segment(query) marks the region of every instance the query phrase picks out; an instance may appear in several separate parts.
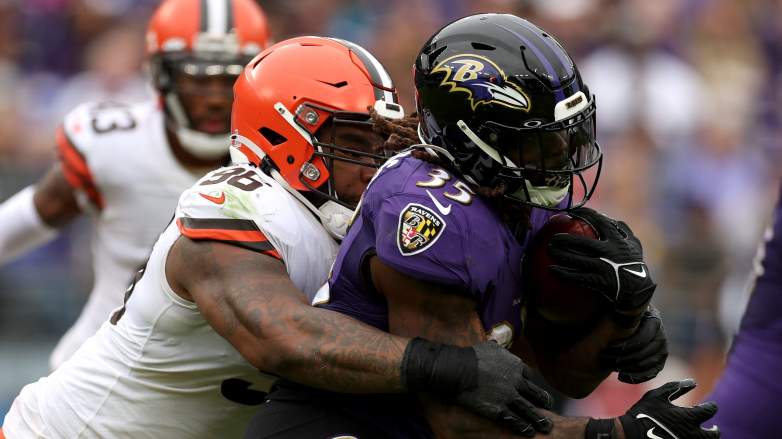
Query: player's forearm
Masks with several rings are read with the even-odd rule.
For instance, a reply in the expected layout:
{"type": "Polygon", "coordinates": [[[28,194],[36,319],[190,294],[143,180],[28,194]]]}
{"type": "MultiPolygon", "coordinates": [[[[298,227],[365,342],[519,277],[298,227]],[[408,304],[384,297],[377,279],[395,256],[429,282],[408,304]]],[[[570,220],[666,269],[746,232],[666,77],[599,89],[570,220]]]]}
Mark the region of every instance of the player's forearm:
{"type": "Polygon", "coordinates": [[[223,243],[180,238],[170,250],[166,265],[166,273],[169,282],[177,293],[196,302],[201,313],[218,333],[225,338],[255,367],[306,385],[328,390],[355,393],[390,393],[403,391],[401,380],[401,363],[408,340],[388,334],[339,313],[312,307],[290,279],[283,263],[269,256],[223,243]]]}
{"type": "Polygon", "coordinates": [[[447,404],[431,395],[420,395],[425,410],[427,419],[434,434],[438,439],[502,439],[515,437],[511,432],[490,421],[472,414],[457,406],[447,404]]]}
{"type": "MultiPolygon", "coordinates": [[[[418,336],[432,341],[461,346],[471,346],[484,340],[486,335],[474,310],[474,304],[469,297],[451,296],[438,292],[427,291],[417,295],[393,294],[389,297],[389,319],[390,329],[393,333],[413,337],[418,336]]],[[[471,439],[512,437],[508,431],[504,430],[496,424],[469,413],[463,408],[445,403],[433,396],[421,394],[421,401],[431,427],[438,438],[464,438],[471,439]]]]}
{"type": "MultiPolygon", "coordinates": [[[[444,405],[433,398],[427,397],[429,409],[436,408],[436,412],[427,411],[427,416],[437,439],[495,439],[520,438],[525,436],[516,435],[492,422],[476,416],[457,407],[444,405]]],[[[540,409],[541,414],[545,414],[552,421],[554,426],[551,432],[546,434],[536,433],[535,438],[546,439],[581,439],[585,437],[585,429],[589,418],[579,417],[565,417],[540,409]]],[[[621,428],[616,420],[617,429],[621,433],[621,428]]],[[[620,434],[617,439],[624,439],[624,435],[620,434]]]]}
{"type": "Polygon", "coordinates": [[[0,205],[0,263],[8,262],[23,254],[52,240],[56,235],[56,231],[44,223],[36,210],[33,200],[35,188],[27,187],[0,205]]]}
{"type": "MultiPolygon", "coordinates": [[[[554,426],[551,432],[547,434],[538,433],[533,437],[541,439],[571,439],[575,438],[580,439],[585,437],[586,428],[590,418],[582,417],[564,417],[548,411],[542,410],[540,411],[552,420],[554,426]]],[[[618,418],[613,420],[617,434],[616,439],[624,439],[624,435],[618,418]]]]}
{"type": "MultiPolygon", "coordinates": [[[[296,382],[328,390],[353,393],[386,393],[401,392],[405,390],[401,380],[401,364],[408,339],[384,332],[339,313],[303,305],[285,311],[285,318],[267,319],[264,332],[278,334],[272,349],[278,353],[273,372],[296,382]]],[[[263,318],[260,310],[253,317],[259,325],[263,318]]]]}

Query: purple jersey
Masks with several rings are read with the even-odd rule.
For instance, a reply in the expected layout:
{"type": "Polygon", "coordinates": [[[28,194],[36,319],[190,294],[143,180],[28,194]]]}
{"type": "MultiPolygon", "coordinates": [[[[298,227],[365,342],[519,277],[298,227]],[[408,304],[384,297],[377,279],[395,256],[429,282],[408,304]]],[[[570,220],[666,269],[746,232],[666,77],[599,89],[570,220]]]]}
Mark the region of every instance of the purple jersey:
{"type": "MultiPolygon", "coordinates": [[[[315,302],[320,306],[346,314],[388,332],[388,310],[386,300],[374,291],[366,274],[366,260],[375,254],[386,264],[414,278],[452,287],[453,291],[473,297],[476,301],[478,314],[489,337],[508,347],[521,330],[522,291],[521,286],[521,260],[524,247],[488,204],[474,194],[467,184],[446,170],[407,155],[399,155],[386,163],[370,184],[363,196],[360,209],[348,234],[342,244],[329,281],[329,291],[316,297],[315,302]]],[[[539,229],[552,213],[534,209],[531,215],[532,233],[539,229]]],[[[419,418],[412,429],[397,430],[397,435],[413,437],[411,431],[418,437],[427,437],[419,418]]],[[[396,418],[395,426],[405,422],[396,418]]],[[[408,406],[416,407],[412,401],[408,406]]]]}
{"type": "MultiPolygon", "coordinates": [[[[383,330],[388,331],[387,303],[368,287],[369,280],[365,278],[364,263],[370,256],[376,255],[386,264],[414,278],[452,287],[454,291],[471,296],[476,300],[478,313],[487,334],[507,346],[521,329],[521,260],[524,247],[487,203],[475,195],[464,182],[439,167],[409,156],[396,157],[382,169],[364,194],[359,213],[341,247],[330,278],[329,299],[319,305],[354,317],[383,330]]],[[[539,229],[553,212],[534,210],[531,216],[532,233],[539,229]]]]}
{"type": "Polygon", "coordinates": [[[727,366],[710,399],[718,403],[719,410],[714,420],[723,433],[723,437],[734,438],[754,438],[775,436],[772,432],[778,430],[777,417],[782,411],[782,385],[776,377],[782,368],[782,283],[782,199],[775,208],[772,228],[767,232],[765,245],[761,248],[756,266],[756,278],[751,297],[741,323],[739,332],[734,340],[727,366]]]}

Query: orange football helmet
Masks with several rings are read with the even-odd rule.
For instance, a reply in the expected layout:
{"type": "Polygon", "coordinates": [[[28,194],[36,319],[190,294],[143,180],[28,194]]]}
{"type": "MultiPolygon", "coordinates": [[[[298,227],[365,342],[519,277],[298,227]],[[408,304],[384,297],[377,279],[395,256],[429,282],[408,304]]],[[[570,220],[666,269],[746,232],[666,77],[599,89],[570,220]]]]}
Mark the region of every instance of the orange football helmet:
{"type": "Polygon", "coordinates": [[[318,130],[330,121],[335,131],[343,124],[372,124],[367,108],[373,107],[381,116],[400,120],[405,114],[398,102],[395,88],[387,71],[371,53],[356,44],[343,40],[319,37],[297,37],[275,44],[250,61],[234,85],[234,100],[232,110],[232,143],[231,154],[235,161],[248,161],[258,166],[267,168],[278,181],[324,220],[332,212],[347,213],[349,217],[355,207],[342,202],[334,190],[331,166],[332,160],[341,160],[360,165],[377,167],[386,156],[339,145],[318,138],[318,130]],[[298,192],[326,195],[327,201],[316,207],[298,192]],[[358,159],[335,154],[334,150],[347,154],[358,159]]]}
{"type": "MultiPolygon", "coordinates": [[[[177,90],[173,79],[175,75],[187,75],[195,77],[217,76],[238,77],[248,61],[266,47],[269,36],[265,14],[253,0],[165,0],[156,10],[149,24],[146,36],[146,45],[153,85],[160,95],[168,123],[173,123],[181,143],[190,153],[201,158],[215,158],[227,153],[228,133],[217,135],[200,132],[192,127],[190,117],[179,96],[186,93],[198,93],[197,90],[177,90]]],[[[226,94],[230,96],[231,90],[227,87],[226,94]]]]}

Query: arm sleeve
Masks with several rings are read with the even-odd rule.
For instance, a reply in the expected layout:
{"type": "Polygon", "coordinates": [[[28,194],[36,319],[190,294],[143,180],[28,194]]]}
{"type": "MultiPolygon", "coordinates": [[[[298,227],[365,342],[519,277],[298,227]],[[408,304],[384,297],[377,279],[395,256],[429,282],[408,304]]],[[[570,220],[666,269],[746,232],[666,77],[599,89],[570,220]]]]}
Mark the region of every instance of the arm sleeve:
{"type": "Polygon", "coordinates": [[[7,200],[0,205],[0,263],[5,263],[21,255],[54,239],[57,234],[56,230],[46,225],[41,219],[33,202],[33,198],[35,190],[33,186],[29,186],[7,200]]]}

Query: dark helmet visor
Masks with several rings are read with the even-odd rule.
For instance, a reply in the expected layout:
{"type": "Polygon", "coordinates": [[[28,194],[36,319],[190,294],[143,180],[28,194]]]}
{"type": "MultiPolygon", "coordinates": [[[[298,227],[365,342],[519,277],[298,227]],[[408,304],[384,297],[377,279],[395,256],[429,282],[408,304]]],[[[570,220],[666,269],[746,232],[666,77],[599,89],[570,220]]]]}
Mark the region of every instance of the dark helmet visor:
{"type": "Polygon", "coordinates": [[[519,201],[530,201],[529,186],[555,191],[559,190],[569,192],[566,209],[583,204],[593,192],[596,181],[588,182],[581,173],[601,163],[602,153],[595,138],[595,106],[593,100],[587,108],[568,119],[544,124],[527,123],[521,128],[508,126],[492,121],[485,122],[477,131],[477,135],[492,147],[501,155],[502,165],[497,175],[504,185],[506,194],[526,194],[519,201]],[[578,183],[579,187],[577,192],[588,195],[582,200],[572,200],[574,177],[578,183]]]}
{"type": "Polygon", "coordinates": [[[512,127],[491,121],[485,122],[478,130],[477,135],[498,151],[503,156],[507,170],[565,173],[582,171],[594,165],[600,159],[600,151],[595,140],[595,114],[594,103],[569,119],[543,124],[539,124],[527,122],[525,127],[512,127]]]}

